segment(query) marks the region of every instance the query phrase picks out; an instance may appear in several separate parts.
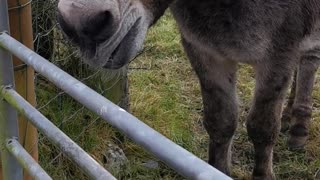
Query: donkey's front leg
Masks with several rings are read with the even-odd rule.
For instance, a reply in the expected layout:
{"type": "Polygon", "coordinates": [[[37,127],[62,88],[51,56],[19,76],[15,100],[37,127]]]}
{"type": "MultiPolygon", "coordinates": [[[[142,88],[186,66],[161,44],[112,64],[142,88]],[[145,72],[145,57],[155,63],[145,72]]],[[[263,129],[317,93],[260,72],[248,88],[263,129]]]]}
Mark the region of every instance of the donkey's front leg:
{"type": "Polygon", "coordinates": [[[192,45],[184,41],[183,43],[186,51],[191,63],[197,74],[200,81],[204,107],[204,121],[203,123],[210,137],[209,152],[209,164],[213,165],[214,167],[227,174],[230,174],[231,158],[231,152],[232,138],[237,125],[238,111],[236,100],[236,72],[237,66],[235,62],[227,61],[229,62],[215,60],[211,56],[192,45]]]}
{"type": "Polygon", "coordinates": [[[248,134],[254,145],[255,153],[255,166],[253,172],[253,179],[266,180],[270,180],[275,179],[272,169],[273,146],[279,133],[280,127],[280,117],[283,103],[288,85],[290,81],[292,72],[291,68],[289,67],[290,63],[283,59],[282,63],[268,61],[262,62],[265,64],[257,64],[255,68],[256,72],[256,83],[255,96],[253,102],[253,106],[250,111],[247,122],[248,134]]]}

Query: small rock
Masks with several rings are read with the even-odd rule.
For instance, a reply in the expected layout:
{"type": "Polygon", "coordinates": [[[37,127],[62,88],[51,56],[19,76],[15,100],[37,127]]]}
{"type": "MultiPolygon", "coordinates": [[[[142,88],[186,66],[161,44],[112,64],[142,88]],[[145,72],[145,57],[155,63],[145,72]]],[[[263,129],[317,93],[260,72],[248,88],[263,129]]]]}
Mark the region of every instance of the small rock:
{"type": "Polygon", "coordinates": [[[118,145],[108,144],[108,148],[109,148],[105,154],[104,155],[104,164],[106,168],[115,170],[116,171],[121,171],[122,167],[126,165],[128,160],[125,154],[122,149],[117,146],[118,145]]]}
{"type": "Polygon", "coordinates": [[[149,160],[141,165],[145,166],[144,167],[151,169],[158,169],[159,167],[159,163],[155,161],[151,160],[149,160]]]}

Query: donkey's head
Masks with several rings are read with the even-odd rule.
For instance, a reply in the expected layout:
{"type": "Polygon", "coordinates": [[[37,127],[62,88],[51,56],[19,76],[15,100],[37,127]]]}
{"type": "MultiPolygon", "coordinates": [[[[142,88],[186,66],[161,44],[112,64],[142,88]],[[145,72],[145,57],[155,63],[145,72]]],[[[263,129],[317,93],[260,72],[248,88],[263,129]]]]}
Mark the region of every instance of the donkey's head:
{"type": "Polygon", "coordinates": [[[112,68],[114,69],[119,68],[126,64],[130,59],[134,57],[141,48],[148,28],[154,20],[154,16],[152,11],[147,10],[146,5],[142,1],[136,0],[60,0],[58,6],[58,20],[62,29],[72,42],[77,46],[78,46],[85,62],[91,65],[98,67],[112,68]]]}

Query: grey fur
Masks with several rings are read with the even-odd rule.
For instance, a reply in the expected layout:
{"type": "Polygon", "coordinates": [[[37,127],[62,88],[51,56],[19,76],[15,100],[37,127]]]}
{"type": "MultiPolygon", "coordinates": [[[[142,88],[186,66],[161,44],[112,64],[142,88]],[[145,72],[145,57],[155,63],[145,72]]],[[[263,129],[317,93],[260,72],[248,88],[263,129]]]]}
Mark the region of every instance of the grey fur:
{"type": "MultiPolygon", "coordinates": [[[[293,75],[294,70],[298,68],[292,93],[290,100],[284,114],[283,125],[289,124],[290,128],[289,146],[294,148],[303,146],[307,138],[311,115],[312,100],[311,95],[315,74],[320,62],[320,1],[316,0],[192,0],[118,0],[117,2],[109,0],[94,0],[100,4],[114,2],[106,8],[97,7],[95,12],[82,11],[82,16],[77,18],[85,18],[102,11],[107,11],[112,7],[120,7],[126,4],[136,10],[131,16],[122,16],[119,21],[104,25],[103,29],[118,27],[128,27],[126,28],[119,28],[102,42],[92,41],[97,35],[88,36],[80,34],[82,29],[92,25],[88,22],[79,27],[71,21],[73,17],[66,15],[70,9],[63,7],[64,1],[89,4],[83,0],[60,0],[60,18],[61,26],[76,44],[80,46],[85,53],[93,49],[89,45],[95,42],[94,55],[89,56],[90,64],[112,68],[118,68],[128,62],[141,46],[148,27],[155,23],[169,5],[180,29],[183,45],[193,67],[199,78],[201,86],[204,106],[204,125],[210,137],[209,154],[209,163],[225,173],[230,174],[232,137],[237,126],[238,116],[238,110],[236,90],[236,72],[238,63],[247,63],[254,67],[256,74],[256,86],[254,98],[247,122],[248,133],[254,145],[255,151],[255,166],[253,170],[253,179],[276,179],[272,170],[272,160],[273,146],[279,133],[282,109],[286,93],[293,75]],[[119,44],[129,52],[121,51],[126,55],[119,57],[119,52],[110,60],[110,54],[115,50],[115,46],[109,46],[110,43],[119,44]],[[118,34],[126,35],[131,27],[135,28],[135,33],[129,33],[127,39],[118,34]],[[127,26],[138,21],[137,26],[127,26]]],[[[121,10],[120,14],[126,13],[121,10]]]]}
{"type": "Polygon", "coordinates": [[[320,64],[320,28],[315,33],[308,37],[301,43],[300,48],[302,53],[299,64],[298,68],[296,69],[288,104],[284,111],[282,119],[282,131],[287,131],[285,130],[290,129],[289,133],[288,144],[290,148],[297,149],[303,148],[307,140],[309,131],[309,127],[311,119],[312,113],[312,91],[314,83],[317,70],[320,64]]]}

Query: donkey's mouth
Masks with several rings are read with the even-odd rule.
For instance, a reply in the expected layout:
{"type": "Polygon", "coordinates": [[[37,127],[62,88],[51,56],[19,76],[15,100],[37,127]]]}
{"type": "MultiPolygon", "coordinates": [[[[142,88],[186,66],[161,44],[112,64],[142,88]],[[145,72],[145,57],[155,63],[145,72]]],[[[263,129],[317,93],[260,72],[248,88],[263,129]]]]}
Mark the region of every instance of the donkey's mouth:
{"type": "Polygon", "coordinates": [[[79,46],[81,56],[84,62],[94,67],[100,67],[114,69],[118,69],[128,63],[131,59],[135,57],[137,53],[141,50],[151,20],[144,9],[140,3],[137,3],[125,9],[121,15],[120,21],[115,22],[110,26],[101,26],[102,30],[97,31],[97,34],[87,31],[91,33],[86,33],[81,30],[81,25],[77,30],[77,28],[64,22],[62,15],[60,21],[64,30],[67,34],[73,41],[75,45],[79,46]],[[112,27],[117,30],[110,31],[107,29],[112,27]]]}
{"type": "Polygon", "coordinates": [[[138,38],[140,19],[137,19],[137,20],[129,30],[127,33],[115,48],[103,66],[105,68],[116,69],[120,68],[129,62],[131,58],[133,58],[137,52],[138,51],[140,50],[140,47],[137,47],[136,39],[138,38]]]}
{"type": "Polygon", "coordinates": [[[111,55],[104,66],[102,67],[107,68],[111,68],[111,67],[113,64],[115,60],[114,60],[116,56],[119,52],[121,44],[121,42],[112,53],[111,55]]]}
{"type": "Polygon", "coordinates": [[[112,53],[109,59],[107,60],[109,61],[113,61],[115,57],[118,53],[120,49],[121,43],[120,43],[112,53]]]}

